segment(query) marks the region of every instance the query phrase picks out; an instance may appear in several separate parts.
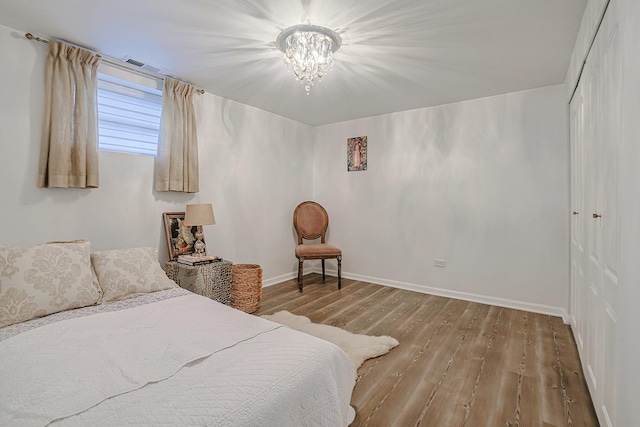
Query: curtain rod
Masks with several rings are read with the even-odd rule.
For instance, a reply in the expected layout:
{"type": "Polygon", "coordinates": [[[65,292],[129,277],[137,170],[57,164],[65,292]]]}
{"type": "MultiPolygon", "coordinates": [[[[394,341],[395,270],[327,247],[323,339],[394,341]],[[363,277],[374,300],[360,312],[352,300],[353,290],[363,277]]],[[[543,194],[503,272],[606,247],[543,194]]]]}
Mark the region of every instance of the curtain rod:
{"type": "MultiPolygon", "coordinates": [[[[113,58],[99,54],[96,54],[106,63],[115,67],[144,76],[153,78],[155,79],[164,80],[164,76],[148,71],[141,69],[137,69],[114,58],[113,58]]],[[[25,36],[28,40],[33,40],[44,43],[48,43],[49,40],[36,36],[31,33],[26,33],[25,36]]],[[[206,92],[202,89],[195,89],[196,93],[203,94],[206,92]]],[[[86,48],[79,46],[73,45],[80,48],[87,49],[86,48]]],[[[189,84],[191,83],[185,82],[189,84]]]]}

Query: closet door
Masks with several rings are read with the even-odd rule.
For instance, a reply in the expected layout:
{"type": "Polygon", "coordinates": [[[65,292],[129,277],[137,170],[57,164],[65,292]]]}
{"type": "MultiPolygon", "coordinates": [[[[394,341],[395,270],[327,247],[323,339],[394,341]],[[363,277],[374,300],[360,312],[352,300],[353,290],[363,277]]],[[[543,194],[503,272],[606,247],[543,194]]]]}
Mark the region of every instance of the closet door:
{"type": "Polygon", "coordinates": [[[597,49],[600,54],[600,79],[596,88],[599,100],[598,123],[599,127],[598,132],[601,174],[599,205],[594,207],[592,220],[601,240],[599,269],[595,273],[599,275],[600,289],[600,317],[599,324],[602,335],[599,366],[601,386],[600,391],[602,410],[607,425],[615,425],[615,420],[610,419],[610,415],[615,414],[615,386],[614,381],[616,332],[617,326],[619,251],[619,172],[621,83],[621,73],[622,55],[620,48],[622,42],[618,25],[617,0],[610,3],[599,33],[603,34],[598,43],[597,49]]]}
{"type": "Polygon", "coordinates": [[[583,93],[584,80],[581,81],[570,104],[570,150],[571,172],[571,234],[570,239],[571,245],[570,260],[571,264],[570,305],[572,324],[579,352],[584,358],[586,326],[585,316],[587,312],[586,301],[587,291],[584,270],[586,265],[585,258],[585,249],[584,245],[585,227],[584,221],[586,217],[584,202],[584,190],[585,186],[584,177],[584,103],[583,93]]]}
{"type": "Polygon", "coordinates": [[[596,314],[600,306],[600,283],[598,271],[600,263],[600,235],[598,225],[592,218],[595,207],[600,205],[601,168],[599,151],[600,143],[596,135],[598,131],[597,107],[598,103],[596,87],[599,73],[599,62],[590,56],[570,105],[571,159],[571,204],[572,208],[571,237],[571,304],[574,332],[588,384],[592,394],[599,389],[597,364],[600,338],[599,329],[599,318],[596,314]]]}
{"type": "Polygon", "coordinates": [[[619,172],[621,77],[622,52],[618,24],[617,1],[611,0],[589,54],[578,87],[570,105],[572,221],[571,230],[571,307],[574,331],[594,405],[602,425],[614,426],[615,402],[614,366],[617,319],[619,225],[618,192],[619,172]]]}
{"type": "Polygon", "coordinates": [[[585,168],[586,166],[584,197],[585,248],[586,258],[585,270],[586,292],[586,330],[585,337],[586,361],[586,370],[587,378],[593,390],[599,390],[599,371],[597,366],[601,349],[599,331],[601,304],[601,276],[599,272],[601,268],[602,237],[601,228],[602,222],[594,216],[600,215],[602,211],[602,195],[603,173],[601,161],[602,143],[601,135],[603,123],[600,116],[601,110],[600,106],[602,93],[602,65],[598,46],[594,44],[587,60],[586,68],[588,72],[585,78],[585,106],[586,110],[585,131],[585,168]]]}

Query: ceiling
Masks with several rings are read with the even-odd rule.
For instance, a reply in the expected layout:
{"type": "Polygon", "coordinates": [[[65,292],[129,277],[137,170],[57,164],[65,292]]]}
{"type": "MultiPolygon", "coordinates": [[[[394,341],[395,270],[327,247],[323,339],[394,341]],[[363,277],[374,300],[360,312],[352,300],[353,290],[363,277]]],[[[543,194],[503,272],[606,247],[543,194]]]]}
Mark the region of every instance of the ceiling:
{"type": "Polygon", "coordinates": [[[98,1],[74,0],[2,0],[0,4],[0,24],[42,36],[63,39],[119,59],[127,56],[166,69],[166,74],[192,83],[211,93],[312,125],[319,125],[563,83],[565,78],[586,0],[182,0],[120,0],[98,1]],[[280,29],[306,22],[331,28],[341,35],[343,43],[335,55],[335,66],[307,97],[303,87],[285,67],[274,42],[280,29]]]}

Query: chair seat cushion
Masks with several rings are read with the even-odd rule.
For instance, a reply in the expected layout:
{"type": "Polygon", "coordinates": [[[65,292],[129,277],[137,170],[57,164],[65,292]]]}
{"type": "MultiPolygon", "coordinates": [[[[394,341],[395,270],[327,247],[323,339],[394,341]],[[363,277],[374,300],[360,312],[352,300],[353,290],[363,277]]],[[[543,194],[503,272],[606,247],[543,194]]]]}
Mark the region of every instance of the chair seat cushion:
{"type": "Polygon", "coordinates": [[[295,252],[296,257],[302,257],[306,258],[311,257],[336,257],[341,255],[341,250],[338,248],[330,245],[324,244],[301,244],[296,247],[295,252]]]}

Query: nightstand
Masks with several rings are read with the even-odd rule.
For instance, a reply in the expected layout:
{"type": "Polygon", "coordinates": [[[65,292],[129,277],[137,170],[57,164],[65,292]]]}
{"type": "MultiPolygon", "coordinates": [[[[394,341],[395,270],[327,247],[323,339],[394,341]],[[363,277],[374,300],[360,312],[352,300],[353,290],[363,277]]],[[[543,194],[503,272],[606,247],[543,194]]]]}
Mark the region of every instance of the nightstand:
{"type": "Polygon", "coordinates": [[[205,296],[224,304],[228,304],[232,283],[232,261],[221,261],[208,264],[193,266],[179,263],[176,261],[168,261],[165,265],[165,271],[168,277],[173,280],[181,287],[197,294],[205,296]]]}

